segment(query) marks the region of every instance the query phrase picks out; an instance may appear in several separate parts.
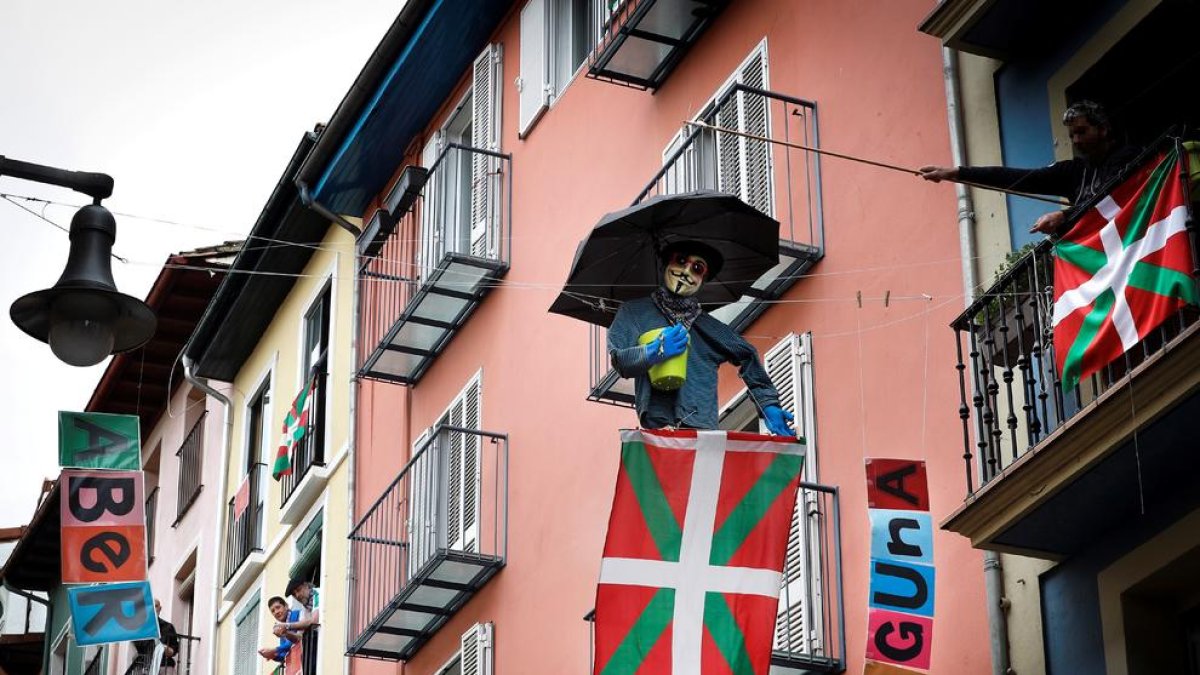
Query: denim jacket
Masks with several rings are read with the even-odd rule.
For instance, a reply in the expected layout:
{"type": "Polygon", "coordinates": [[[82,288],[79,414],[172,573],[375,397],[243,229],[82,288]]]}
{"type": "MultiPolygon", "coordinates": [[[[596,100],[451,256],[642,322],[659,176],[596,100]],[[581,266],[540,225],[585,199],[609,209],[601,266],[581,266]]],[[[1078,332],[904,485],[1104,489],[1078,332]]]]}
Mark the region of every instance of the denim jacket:
{"type": "Polygon", "coordinates": [[[716,430],[718,419],[717,383],[719,364],[729,362],[739,367],[739,374],[760,412],[767,406],[779,405],[779,396],[761,363],[754,347],[724,323],[704,313],[698,317],[689,333],[690,341],[687,356],[687,377],[681,388],[675,391],[660,391],[651,387],[647,373],[650,366],[643,345],[638,344],[638,337],[651,329],[667,327],[670,323],[648,297],[623,303],[609,329],[607,345],[611,361],[618,374],[635,380],[635,404],[641,428],[653,429],[669,426],[716,430]]]}

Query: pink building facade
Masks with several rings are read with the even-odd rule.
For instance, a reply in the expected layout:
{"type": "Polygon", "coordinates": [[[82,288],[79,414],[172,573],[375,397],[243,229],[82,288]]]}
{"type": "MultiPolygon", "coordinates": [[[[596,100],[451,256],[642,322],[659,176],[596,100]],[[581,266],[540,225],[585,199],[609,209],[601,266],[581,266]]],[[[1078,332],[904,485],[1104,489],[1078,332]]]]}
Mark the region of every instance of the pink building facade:
{"type": "MultiPolygon", "coordinates": [[[[812,146],[904,166],[945,159],[948,145],[940,46],[916,31],[927,2],[745,0],[737,3],[631,2],[612,7],[583,1],[412,3],[393,25],[299,173],[315,202],[364,224],[359,263],[351,602],[347,646],[354,673],[587,673],[593,645],[589,620],[618,463],[618,430],[636,425],[627,384],[609,374],[603,332],[547,311],[566,277],[576,246],[600,217],[652,195],[706,187],[732,193],[781,221],[781,262],[743,302],[719,314],[758,349],[809,443],[808,461],[771,672],[862,672],[867,633],[869,547],[864,458],[895,457],[926,460],[935,521],[961,502],[960,435],[957,374],[935,356],[954,350],[947,324],[964,305],[953,192],[897,172],[814,154],[796,146],[812,146]]],[[[939,532],[935,538],[937,586],[931,672],[989,672],[982,555],[962,539],[939,532]]],[[[723,428],[758,428],[732,368],[720,380],[723,428]]]]}

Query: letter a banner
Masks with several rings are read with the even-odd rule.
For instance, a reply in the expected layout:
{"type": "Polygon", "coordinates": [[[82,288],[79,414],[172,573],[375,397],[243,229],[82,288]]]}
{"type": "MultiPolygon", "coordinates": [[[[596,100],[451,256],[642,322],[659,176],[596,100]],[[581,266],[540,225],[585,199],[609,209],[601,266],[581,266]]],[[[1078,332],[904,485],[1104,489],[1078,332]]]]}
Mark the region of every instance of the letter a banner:
{"type": "Polygon", "coordinates": [[[935,571],[933,564],[933,524],[929,504],[926,468],[924,461],[901,459],[866,459],[868,510],[871,525],[868,636],[864,675],[901,675],[926,671],[930,665],[934,599],[935,571]]]}
{"type": "Polygon", "coordinates": [[[602,561],[596,603],[596,651],[594,672],[598,675],[715,675],[729,673],[764,675],[768,673],[788,536],[806,447],[801,439],[723,431],[622,430],[621,463],[602,561]]]}
{"type": "Polygon", "coordinates": [[[61,502],[60,506],[61,580],[64,584],[145,580],[147,576],[147,557],[142,471],[102,471],[64,470],[60,477],[61,502]]]}

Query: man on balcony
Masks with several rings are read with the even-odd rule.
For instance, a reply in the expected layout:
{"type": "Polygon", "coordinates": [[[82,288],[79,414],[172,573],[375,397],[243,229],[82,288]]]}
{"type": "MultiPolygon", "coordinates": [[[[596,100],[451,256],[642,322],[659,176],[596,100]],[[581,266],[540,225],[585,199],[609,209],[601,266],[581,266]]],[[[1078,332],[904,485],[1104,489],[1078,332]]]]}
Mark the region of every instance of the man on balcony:
{"type": "MultiPolygon", "coordinates": [[[[154,602],[155,614],[158,622],[159,634],[158,642],[162,643],[162,655],[158,673],[175,673],[176,659],[180,646],[180,641],[178,633],[173,624],[162,617],[161,602],[156,598],[154,602]]],[[[154,671],[153,657],[156,646],[156,641],[152,639],[135,641],[133,645],[136,652],[135,665],[130,671],[135,675],[143,675],[154,671]]]]}
{"type": "Polygon", "coordinates": [[[680,241],[667,246],[659,253],[664,267],[662,284],[647,298],[624,302],[608,330],[608,349],[613,366],[621,376],[635,379],[635,403],[641,428],[653,429],[667,427],[705,429],[716,429],[718,420],[717,379],[719,365],[728,362],[736,365],[771,434],[796,436],[789,424],[794,417],[780,406],[778,393],[760,362],[756,349],[727,325],[704,313],[694,296],[705,282],[716,276],[724,262],[720,253],[709,245],[696,241],[680,241]],[[668,384],[652,383],[650,368],[686,353],[686,377],[668,384]],[[654,329],[665,329],[646,344],[638,339],[654,329]]]}
{"type": "MultiPolygon", "coordinates": [[[[1090,199],[1139,155],[1140,149],[1119,143],[1113,131],[1109,116],[1100,104],[1085,100],[1073,104],[1066,110],[1062,122],[1068,129],[1075,157],[1035,169],[1021,169],[998,166],[960,167],[922,166],[918,170],[922,178],[934,182],[947,180],[1028,193],[1062,196],[1075,205],[1090,199]]],[[[1061,210],[1042,215],[1029,230],[1045,234],[1064,234],[1066,213],[1061,210]]]]}
{"type": "MultiPolygon", "coordinates": [[[[276,647],[259,649],[258,653],[265,659],[285,663],[294,645],[300,642],[300,634],[284,630],[275,633],[279,639],[279,643],[276,647]]],[[[298,610],[290,610],[286,602],[282,597],[274,596],[268,600],[268,610],[278,624],[286,624],[290,622],[297,622],[301,616],[298,610]]]]}
{"type": "Polygon", "coordinates": [[[273,632],[278,637],[283,637],[289,633],[299,634],[303,662],[302,671],[305,675],[314,675],[317,671],[317,649],[320,624],[320,590],[307,580],[293,578],[288,582],[284,596],[290,596],[298,605],[299,618],[294,621],[277,623],[273,632]]]}

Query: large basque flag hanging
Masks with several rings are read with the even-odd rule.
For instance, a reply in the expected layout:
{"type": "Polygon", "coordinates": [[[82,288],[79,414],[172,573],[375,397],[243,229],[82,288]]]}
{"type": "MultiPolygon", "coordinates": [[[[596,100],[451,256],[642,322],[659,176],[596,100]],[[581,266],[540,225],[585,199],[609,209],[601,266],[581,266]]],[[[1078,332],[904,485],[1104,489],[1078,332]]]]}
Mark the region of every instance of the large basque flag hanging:
{"type": "Polygon", "coordinates": [[[1079,219],[1075,226],[1056,245],[1053,322],[1056,362],[1066,390],[1126,352],[1186,303],[1197,304],[1197,291],[1191,274],[1193,263],[1186,227],[1188,208],[1176,150],[1172,150],[1149,162],[1079,219]]]}
{"type": "Polygon", "coordinates": [[[788,536],[805,452],[803,440],[736,432],[679,430],[622,430],[622,457],[601,567],[596,603],[596,675],[709,675],[724,674],[767,675],[788,536]]]}
{"type": "Polygon", "coordinates": [[[297,396],[285,418],[282,429],[280,442],[272,467],[272,477],[278,481],[283,477],[292,473],[292,457],[296,448],[307,432],[310,404],[318,380],[314,375],[309,378],[304,387],[297,396]]]}

